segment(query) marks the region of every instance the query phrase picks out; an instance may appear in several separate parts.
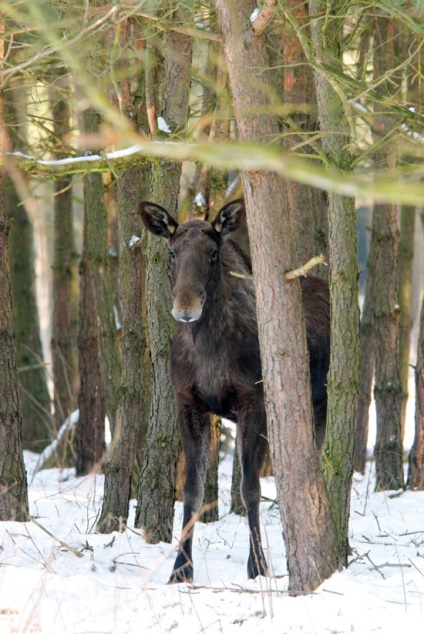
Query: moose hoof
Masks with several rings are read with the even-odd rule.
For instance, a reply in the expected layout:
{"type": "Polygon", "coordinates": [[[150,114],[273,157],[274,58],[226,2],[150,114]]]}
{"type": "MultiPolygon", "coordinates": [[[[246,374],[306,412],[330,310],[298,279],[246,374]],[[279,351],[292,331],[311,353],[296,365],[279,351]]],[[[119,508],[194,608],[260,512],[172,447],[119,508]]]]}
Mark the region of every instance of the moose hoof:
{"type": "Polygon", "coordinates": [[[247,570],[249,579],[254,579],[259,576],[268,576],[268,569],[265,560],[263,556],[259,558],[250,556],[248,561],[247,570]]]}
{"type": "Polygon", "coordinates": [[[193,579],[193,566],[186,561],[182,565],[178,565],[178,559],[175,564],[169,580],[167,584],[182,583],[191,583],[193,579]]]}

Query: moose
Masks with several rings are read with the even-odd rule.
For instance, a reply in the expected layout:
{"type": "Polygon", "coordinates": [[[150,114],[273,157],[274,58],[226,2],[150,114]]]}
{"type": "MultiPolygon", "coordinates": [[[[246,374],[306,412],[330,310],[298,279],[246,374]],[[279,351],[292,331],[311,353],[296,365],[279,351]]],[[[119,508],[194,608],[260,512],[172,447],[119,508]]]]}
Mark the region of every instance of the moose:
{"type": "MultiPolygon", "coordinates": [[[[162,206],[149,202],[141,202],[139,208],[141,219],[150,232],[167,240],[171,262],[172,314],[176,321],[171,350],[171,376],[177,399],[178,419],[183,441],[186,463],[182,538],[169,582],[192,582],[193,576],[192,545],[195,519],[202,506],[210,442],[210,418],[211,412],[237,423],[241,472],[241,496],[247,512],[250,535],[250,547],[247,568],[249,578],[267,574],[267,566],[261,543],[259,516],[260,488],[259,475],[267,445],[267,433],[256,314],[256,303],[250,260],[238,245],[227,236],[240,227],[245,217],[244,200],[238,199],[223,206],[212,222],[198,219],[179,224],[162,206]]],[[[312,397],[317,444],[323,443],[327,404],[326,380],[329,364],[330,335],[328,283],[318,278],[308,277],[301,280],[302,296],[309,354],[312,397]]]]}

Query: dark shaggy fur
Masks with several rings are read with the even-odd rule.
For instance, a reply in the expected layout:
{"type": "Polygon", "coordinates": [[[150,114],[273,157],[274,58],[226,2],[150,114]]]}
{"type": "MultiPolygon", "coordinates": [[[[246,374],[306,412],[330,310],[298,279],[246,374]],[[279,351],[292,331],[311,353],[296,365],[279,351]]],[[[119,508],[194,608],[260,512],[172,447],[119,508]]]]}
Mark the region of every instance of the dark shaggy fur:
{"type": "MultiPolygon", "coordinates": [[[[267,571],[260,538],[259,511],[260,492],[259,473],[266,448],[266,426],[253,281],[236,277],[229,272],[249,275],[251,271],[250,261],[235,243],[225,235],[238,228],[244,219],[244,201],[235,201],[223,207],[213,222],[193,221],[180,225],[162,208],[151,203],[140,203],[140,214],[147,228],[154,233],[167,238],[172,260],[173,315],[177,319],[172,347],[171,364],[172,378],[177,398],[179,419],[186,457],[186,481],[184,491],[183,534],[170,582],[191,581],[193,574],[192,552],[193,516],[201,509],[210,442],[210,412],[237,422],[242,473],[241,493],[247,512],[251,535],[248,574],[251,579],[267,571]]],[[[322,443],[326,414],[326,377],[328,372],[330,335],[328,284],[317,278],[305,278],[301,283],[310,361],[312,395],[318,443],[322,443]]]]}

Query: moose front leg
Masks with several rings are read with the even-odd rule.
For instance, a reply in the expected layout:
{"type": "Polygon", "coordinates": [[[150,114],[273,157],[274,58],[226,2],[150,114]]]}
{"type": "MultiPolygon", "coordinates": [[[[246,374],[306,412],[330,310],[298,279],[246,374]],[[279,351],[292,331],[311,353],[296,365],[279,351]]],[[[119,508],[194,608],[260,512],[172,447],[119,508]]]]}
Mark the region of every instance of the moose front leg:
{"type": "Polygon", "coordinates": [[[179,419],[184,448],[186,464],[186,476],[184,490],[184,509],[182,533],[177,556],[170,579],[168,583],[191,582],[193,577],[192,544],[196,515],[200,510],[202,505],[204,492],[204,483],[208,464],[210,440],[210,415],[198,413],[187,406],[179,408],[179,419]]]}
{"type": "Polygon", "coordinates": [[[260,575],[266,576],[268,572],[267,566],[261,543],[259,512],[259,507],[261,492],[259,475],[267,447],[265,413],[251,410],[254,409],[249,407],[243,412],[244,416],[240,416],[238,428],[239,440],[238,444],[242,478],[241,483],[241,496],[247,512],[250,535],[250,547],[247,567],[248,573],[248,578],[253,579],[260,575]]]}

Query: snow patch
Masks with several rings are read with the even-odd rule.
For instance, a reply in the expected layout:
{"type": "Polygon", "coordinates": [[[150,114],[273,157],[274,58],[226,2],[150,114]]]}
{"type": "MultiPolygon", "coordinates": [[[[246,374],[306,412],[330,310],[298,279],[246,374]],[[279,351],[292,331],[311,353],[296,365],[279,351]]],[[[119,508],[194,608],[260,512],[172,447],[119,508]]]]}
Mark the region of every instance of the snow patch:
{"type": "Polygon", "coordinates": [[[129,248],[131,248],[135,246],[139,241],[140,243],[141,238],[135,235],[133,235],[130,240],[129,243],[129,248]]]}
{"type": "Polygon", "coordinates": [[[258,7],[256,7],[252,13],[250,17],[250,22],[253,24],[258,16],[260,11],[258,7]]]}
{"type": "MultiPolygon", "coordinates": [[[[299,633],[312,634],[346,633],[350,632],[396,634],[403,631],[418,632],[424,615],[424,537],[423,524],[424,492],[407,491],[395,497],[387,492],[375,492],[375,463],[367,463],[366,475],[355,474],[352,487],[349,538],[352,553],[349,567],[335,574],[311,595],[290,598],[280,515],[275,503],[276,493],[274,478],[262,478],[261,483],[263,499],[260,508],[263,544],[273,577],[247,580],[246,568],[249,548],[249,534],[246,519],[230,513],[232,459],[235,446],[232,442],[221,456],[219,483],[219,521],[208,524],[197,522],[193,547],[194,567],[194,584],[167,585],[181,528],[183,508],[181,502],[175,505],[174,544],[147,544],[141,531],[133,529],[136,502],[131,500],[128,530],[107,535],[95,533],[95,527],[102,507],[104,476],[94,473],[81,478],[75,478],[74,469],[48,469],[34,474],[29,490],[30,513],[39,523],[0,522],[0,632],[55,634],[67,634],[88,632],[172,634],[235,634],[245,630],[261,634],[299,633]],[[83,556],[78,558],[66,545],[78,550],[83,556]]],[[[31,478],[39,455],[25,451],[26,468],[31,478]]],[[[408,416],[408,426],[413,428],[414,402],[408,416]]],[[[70,418],[75,421],[78,415],[75,411],[70,418]]]]}
{"type": "Polygon", "coordinates": [[[157,119],[158,129],[163,132],[170,134],[172,133],[172,131],[169,127],[166,121],[163,117],[159,116],[157,119]]]}
{"type": "Polygon", "coordinates": [[[194,202],[197,206],[201,207],[202,206],[206,206],[206,202],[204,197],[202,193],[200,191],[196,196],[194,200],[194,202]]]}

